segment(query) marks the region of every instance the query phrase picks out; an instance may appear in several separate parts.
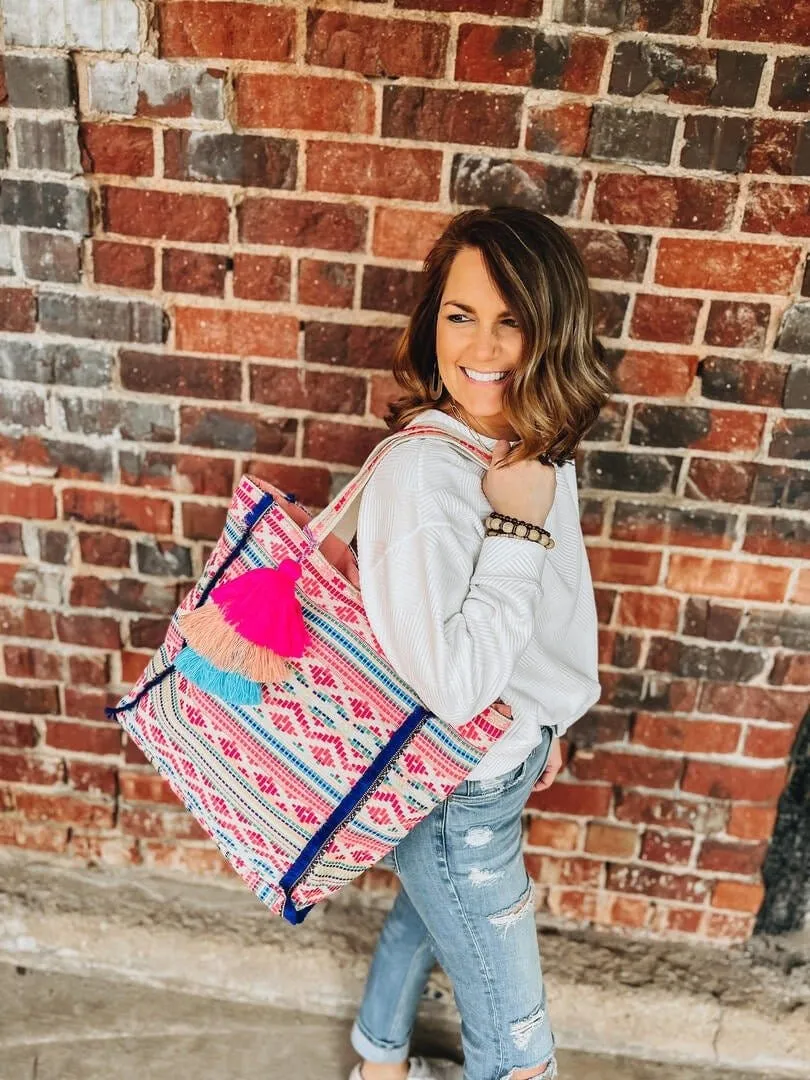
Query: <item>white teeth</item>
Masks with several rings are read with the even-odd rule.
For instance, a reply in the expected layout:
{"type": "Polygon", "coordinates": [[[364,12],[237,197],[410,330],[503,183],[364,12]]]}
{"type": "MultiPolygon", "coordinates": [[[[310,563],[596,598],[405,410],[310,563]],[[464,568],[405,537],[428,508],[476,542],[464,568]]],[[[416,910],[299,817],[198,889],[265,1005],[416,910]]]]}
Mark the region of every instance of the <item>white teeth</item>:
{"type": "Polygon", "coordinates": [[[508,372],[482,373],[463,368],[462,370],[474,381],[485,382],[496,382],[502,380],[508,372]]]}

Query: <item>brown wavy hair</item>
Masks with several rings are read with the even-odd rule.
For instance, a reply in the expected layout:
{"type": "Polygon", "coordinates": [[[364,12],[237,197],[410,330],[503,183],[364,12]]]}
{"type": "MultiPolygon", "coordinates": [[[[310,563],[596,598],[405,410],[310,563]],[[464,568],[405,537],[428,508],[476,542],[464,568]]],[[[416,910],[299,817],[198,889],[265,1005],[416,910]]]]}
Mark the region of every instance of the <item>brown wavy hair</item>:
{"type": "Polygon", "coordinates": [[[430,385],[438,366],[435,343],[437,319],[442,295],[453,259],[462,248],[473,247],[481,252],[491,278],[519,326],[524,346],[521,361],[504,389],[502,413],[520,439],[504,462],[538,459],[559,464],[572,458],[582,438],[597,418],[612,389],[601,346],[594,333],[592,305],[585,266],[570,236],[542,212],[517,207],[502,206],[461,212],[452,219],[423,262],[423,291],[395,349],[392,372],[405,395],[391,403],[385,419],[391,429],[398,430],[427,409],[440,407],[451,399],[443,383],[439,397],[433,397],[430,385]]]}

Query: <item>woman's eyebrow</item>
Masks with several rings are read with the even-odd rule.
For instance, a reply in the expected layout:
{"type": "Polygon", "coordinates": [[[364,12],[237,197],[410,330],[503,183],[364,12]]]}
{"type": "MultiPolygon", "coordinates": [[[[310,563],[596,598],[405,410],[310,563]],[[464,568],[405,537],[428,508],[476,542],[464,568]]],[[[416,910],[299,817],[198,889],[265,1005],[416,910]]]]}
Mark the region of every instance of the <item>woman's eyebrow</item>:
{"type": "MultiPolygon", "coordinates": [[[[475,310],[473,307],[457,301],[449,300],[443,303],[442,307],[449,304],[459,307],[470,313],[475,314],[475,310]]],[[[512,313],[508,309],[504,309],[499,315],[511,315],[512,313]]]]}

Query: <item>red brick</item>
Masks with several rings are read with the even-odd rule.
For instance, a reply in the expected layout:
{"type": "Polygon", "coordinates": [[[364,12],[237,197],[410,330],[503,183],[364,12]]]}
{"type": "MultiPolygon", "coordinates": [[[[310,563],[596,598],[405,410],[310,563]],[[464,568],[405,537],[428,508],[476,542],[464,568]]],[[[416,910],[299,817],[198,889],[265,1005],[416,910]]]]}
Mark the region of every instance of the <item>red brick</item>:
{"type": "Polygon", "coordinates": [[[570,764],[570,771],[575,778],[583,780],[597,780],[625,786],[641,785],[645,787],[669,789],[678,781],[682,770],[681,758],[664,758],[647,754],[636,754],[605,750],[584,751],[579,750],[570,764]]]}
{"type": "Polygon", "coordinates": [[[356,270],[354,264],[331,262],[302,258],[299,263],[298,299],[299,303],[351,309],[352,305],[356,270]]]}
{"type": "Polygon", "coordinates": [[[531,816],[529,820],[526,841],[530,847],[542,847],[565,851],[573,851],[578,848],[579,832],[579,824],[574,821],[535,816],[531,816]]]}
{"type": "Polygon", "coordinates": [[[250,396],[252,401],[293,409],[303,409],[314,412],[364,414],[367,385],[365,378],[340,372],[326,372],[264,364],[251,366],[251,383],[250,396]]]}
{"type": "Polygon", "coordinates": [[[52,853],[64,852],[68,844],[69,830],[65,825],[58,826],[47,823],[28,823],[21,819],[0,814],[0,844],[17,846],[31,851],[40,851],[52,853]]]}
{"type": "Polygon", "coordinates": [[[725,827],[727,812],[726,808],[712,804],[703,799],[693,800],[648,794],[635,791],[623,791],[617,796],[615,813],[617,820],[704,833],[721,830],[725,827]]]}
{"type": "Polygon", "coordinates": [[[294,493],[298,501],[308,506],[323,507],[328,503],[332,477],[328,469],[322,467],[280,463],[272,463],[249,459],[245,464],[245,472],[271,482],[285,492],[294,493]]]}
{"type": "Polygon", "coordinates": [[[222,308],[176,307],[175,312],[175,343],[178,350],[191,352],[220,353],[237,356],[255,355],[295,359],[297,353],[298,319],[292,316],[248,310],[238,310],[222,308]]]}
{"type": "Polygon", "coordinates": [[[600,883],[603,865],[602,861],[575,857],[565,857],[557,855],[530,853],[525,856],[527,871],[532,878],[541,884],[550,885],[568,885],[597,887],[600,883]]]}
{"type": "Polygon", "coordinates": [[[625,350],[613,374],[617,390],[622,393],[650,397],[682,397],[686,395],[693,383],[698,365],[698,356],[692,356],[632,350],[625,350]]]}
{"type": "Polygon", "coordinates": [[[115,823],[114,806],[96,803],[65,795],[53,795],[22,791],[17,791],[14,796],[17,811],[27,820],[64,823],[86,827],[110,829],[115,823]]]}
{"type": "Polygon", "coordinates": [[[121,829],[125,834],[152,839],[170,839],[203,840],[208,838],[207,833],[191,814],[183,812],[154,810],[141,807],[130,808],[122,807],[119,819],[121,829]]]}
{"type": "Polygon", "coordinates": [[[61,654],[34,647],[23,645],[6,645],[3,650],[6,674],[13,678],[29,678],[50,681],[62,681],[64,677],[64,658],[61,654]]]}
{"type": "Polygon", "coordinates": [[[647,592],[626,591],[620,594],[617,619],[620,626],[665,630],[677,630],[680,608],[680,600],[676,597],[647,592]]]}
{"type": "Polygon", "coordinates": [[[436,21],[370,17],[353,13],[312,9],[308,12],[306,64],[352,70],[373,78],[407,76],[430,78],[440,77],[444,72],[449,28],[436,21]]]}
{"type": "Polygon", "coordinates": [[[306,421],[303,456],[317,460],[360,466],[364,462],[370,452],[387,433],[383,430],[357,424],[352,425],[322,420],[306,421]]]}
{"type": "Polygon", "coordinates": [[[769,304],[726,301],[711,301],[710,309],[704,339],[708,344],[731,348],[759,348],[764,345],[771,311],[769,304]]]}
{"type": "Polygon", "coordinates": [[[117,650],[121,646],[120,626],[117,620],[108,617],[79,614],[66,615],[59,613],[56,616],[56,629],[59,640],[69,643],[82,645],[87,647],[117,650]]]}
{"type": "Polygon", "coordinates": [[[0,288],[0,331],[30,333],[34,331],[36,320],[36,306],[33,290],[21,288],[0,288]]]}
{"type": "Polygon", "coordinates": [[[99,490],[67,488],[62,493],[65,520],[76,520],[123,529],[133,529],[149,533],[171,534],[172,528],[172,504],[169,500],[99,490]]]}
{"type": "Polygon", "coordinates": [[[587,827],[585,842],[585,851],[591,854],[602,855],[610,859],[618,858],[623,859],[633,857],[636,850],[638,835],[634,829],[623,828],[610,824],[598,822],[591,822],[587,827]]]}
{"type": "Polygon", "coordinates": [[[693,341],[698,316],[702,306],[702,300],[685,297],[662,296],[655,294],[636,294],[630,329],[631,336],[640,340],[688,343],[693,341]]]}
{"type": "Polygon", "coordinates": [[[592,107],[579,103],[561,105],[541,106],[529,109],[526,136],[526,148],[534,152],[553,153],[579,157],[585,153],[590,129],[592,107]]]}
{"type": "Polygon", "coordinates": [[[771,725],[767,727],[749,726],[744,745],[743,752],[746,757],[783,760],[789,755],[796,739],[796,733],[793,727],[778,727],[771,725]]]}
{"type": "Polygon", "coordinates": [[[552,787],[541,792],[532,792],[527,802],[527,808],[552,813],[570,814],[586,817],[600,817],[608,814],[612,797],[612,788],[606,785],[584,784],[572,784],[557,780],[552,787]]]}
{"type": "Polygon", "coordinates": [[[791,691],[782,691],[768,687],[743,686],[732,683],[706,682],[701,690],[699,712],[761,720],[766,720],[776,723],[797,726],[803,719],[807,705],[806,693],[791,691]]]}
{"type": "Polygon", "coordinates": [[[56,517],[56,507],[54,491],[50,485],[32,483],[22,484],[0,482],[0,513],[14,517],[29,519],[52,519],[56,517]]]}
{"type": "Polygon", "coordinates": [[[711,912],[704,926],[704,935],[711,939],[737,941],[742,942],[747,940],[751,935],[754,923],[753,916],[732,916],[721,913],[711,912]]]}
{"type": "Polygon", "coordinates": [[[787,294],[790,290],[795,273],[801,257],[799,248],[712,240],[697,240],[663,237],[659,244],[654,280],[661,285],[732,292],[787,294]]]}
{"type": "Polygon", "coordinates": [[[157,6],[161,57],[184,57],[227,58],[272,61],[291,61],[294,56],[296,15],[294,9],[241,2],[220,3],[215,6],[195,0],[180,0],[170,3],[161,3],[157,6]]]}
{"type": "Polygon", "coordinates": [[[670,590],[688,595],[703,595],[757,600],[779,603],[784,600],[790,576],[790,568],[748,562],[736,562],[732,559],[722,559],[675,553],[671,555],[666,585],[670,590]]]}
{"type": "Polygon", "coordinates": [[[796,583],[796,587],[791,598],[792,602],[798,604],[810,605],[810,569],[799,572],[796,583]]]}
{"type": "Polygon", "coordinates": [[[728,834],[744,840],[765,840],[771,837],[776,820],[777,812],[776,807],[769,807],[735,804],[731,809],[727,830],[728,834]]]}
{"type": "Polygon", "coordinates": [[[162,274],[162,286],[165,291],[172,292],[192,293],[208,296],[223,297],[227,264],[226,256],[214,253],[170,248],[163,251],[162,274]]]}
{"type": "Polygon", "coordinates": [[[763,842],[749,844],[707,839],[703,843],[698,858],[698,866],[702,869],[717,872],[750,875],[757,873],[761,868],[768,846],[763,842]]]}
{"type": "Polygon", "coordinates": [[[10,782],[29,784],[50,785],[59,783],[62,778],[62,763],[56,758],[40,758],[33,755],[9,752],[0,754],[0,780],[10,782]]]}
{"type": "Polygon", "coordinates": [[[110,682],[109,659],[106,655],[98,656],[83,654],[69,657],[69,679],[71,684],[75,686],[88,685],[99,687],[106,687],[110,682]]]}
{"type": "Polygon", "coordinates": [[[719,721],[687,719],[654,713],[639,712],[635,718],[632,741],[652,748],[690,753],[733,753],[739,744],[741,729],[741,724],[719,721]]]}
{"type": "Polygon", "coordinates": [[[652,897],[698,903],[703,901],[708,891],[708,883],[702,879],[690,874],[681,874],[658,870],[648,866],[617,865],[608,867],[607,886],[612,890],[646,895],[652,897]]]}
{"type": "Polygon", "coordinates": [[[0,747],[23,748],[31,748],[35,746],[39,738],[38,731],[32,720],[23,720],[0,717],[0,747]]]}
{"type": "Polygon", "coordinates": [[[151,128],[112,123],[85,123],[80,126],[80,139],[83,169],[87,173],[138,176],[151,176],[154,172],[153,132],[151,128]]]}
{"type": "Polygon", "coordinates": [[[810,18],[806,6],[793,0],[772,0],[766,5],[753,4],[746,0],[717,0],[713,8],[709,28],[709,36],[716,39],[736,40],[799,45],[810,45],[810,18]]]}
{"type": "Polygon", "coordinates": [[[120,655],[121,663],[121,677],[123,682],[134,684],[140,677],[151,658],[151,653],[137,652],[123,649],[120,655]]]}
{"type": "Polygon", "coordinates": [[[343,142],[311,141],[307,147],[307,190],[343,193],[353,196],[368,196],[419,201],[437,201],[439,194],[442,156],[440,151],[429,149],[416,149],[343,142]]]}
{"type": "Polygon", "coordinates": [[[415,210],[397,207],[377,206],[375,210],[374,227],[371,249],[374,255],[390,259],[423,259],[448,224],[451,215],[443,212],[415,210]]]}
{"type": "Polygon", "coordinates": [[[798,185],[754,183],[750,189],[742,226],[744,231],[760,233],[775,233],[792,236],[810,236],[810,196],[806,185],[798,185]]]}
{"type": "Polygon", "coordinates": [[[566,919],[580,921],[592,921],[596,915],[596,908],[597,894],[593,892],[574,889],[566,889],[552,888],[548,890],[547,906],[551,914],[566,919]]]}
{"type": "Polygon", "coordinates": [[[374,375],[370,378],[371,388],[369,410],[372,415],[382,419],[387,415],[390,404],[402,395],[402,391],[391,373],[390,375],[374,375]]]}
{"type": "Polygon", "coordinates": [[[230,496],[234,486],[234,463],[231,459],[180,453],[158,450],[146,450],[136,458],[121,458],[121,482],[126,485],[204,495],[230,496]]]}
{"type": "Polygon", "coordinates": [[[46,724],[46,733],[45,740],[48,745],[54,748],[95,755],[114,755],[120,753],[122,732],[120,726],[108,724],[103,726],[69,722],[48,720],[46,724]]]}
{"type": "Polygon", "coordinates": [[[781,654],[777,653],[772,671],[769,676],[769,680],[772,684],[783,685],[810,686],[810,653],[796,654],[781,654]]]}
{"type": "Polygon", "coordinates": [[[372,86],[355,80],[263,73],[247,73],[237,77],[236,85],[237,124],[243,128],[267,128],[350,133],[355,135],[372,134],[374,130],[374,94],[372,86]]]}
{"type": "Polygon", "coordinates": [[[696,934],[699,930],[703,915],[703,909],[692,907],[676,907],[672,905],[660,908],[660,929],[667,931],[671,930],[676,933],[685,933],[696,934]]]}
{"type": "Polygon", "coordinates": [[[695,457],[690,461],[686,492],[687,497],[707,500],[713,502],[749,503],[755,475],[755,464],[747,462],[738,462],[715,459],[695,457]]]}
{"type": "Polygon", "coordinates": [[[93,274],[95,282],[123,287],[152,290],[155,280],[155,250],[149,246],[102,240],[93,240],[93,274]]]}
{"type": "Polygon", "coordinates": [[[693,836],[679,836],[648,829],[642,837],[641,856],[642,860],[666,865],[684,865],[688,864],[691,854],[693,843],[693,836]]]}
{"type": "Polygon", "coordinates": [[[120,794],[122,799],[131,802],[145,802],[167,804],[177,804],[179,800],[172,791],[167,781],[152,770],[143,773],[126,771],[122,770],[119,775],[120,794]]]}
{"type": "Polygon", "coordinates": [[[228,240],[229,209],[226,200],[218,197],[126,188],[104,187],[103,192],[104,227],[109,232],[127,235],[197,242],[223,243],[228,240]]]}
{"type": "Polygon", "coordinates": [[[184,503],[181,509],[183,535],[190,539],[205,539],[216,541],[219,537],[224,527],[227,514],[227,507],[208,506],[197,504],[184,503]]]}
{"type": "MultiPolygon", "coordinates": [[[[688,177],[643,176],[636,174],[606,173],[597,177],[593,219],[610,223],[698,229],[709,231],[720,231],[729,227],[738,191],[738,184],[725,181],[706,181],[688,177]]],[[[703,241],[674,241],[687,245],[703,241]]]]}
{"type": "Polygon", "coordinates": [[[605,911],[602,917],[597,916],[597,921],[610,925],[639,929],[646,925],[653,909],[652,905],[648,900],[608,895],[601,897],[605,911]]]}
{"type": "Polygon", "coordinates": [[[290,260],[285,256],[262,256],[238,253],[234,256],[233,291],[235,297],[247,299],[281,301],[290,299],[290,287],[291,271],[290,260]]]}
{"type": "Polygon", "coordinates": [[[778,798],[784,787],[788,769],[784,765],[777,768],[754,768],[703,761],[688,761],[682,783],[682,790],[715,798],[762,802],[770,802],[778,798]]]}
{"type": "Polygon", "coordinates": [[[296,198],[280,198],[261,196],[247,196],[238,207],[239,237],[243,242],[348,251],[364,250],[368,210],[353,203],[343,205],[296,198]]]}
{"type": "Polygon", "coordinates": [[[611,547],[600,547],[590,546],[587,551],[593,580],[601,582],[613,582],[632,585],[653,585],[657,583],[661,564],[661,555],[657,552],[611,547]]]}
{"type": "Polygon", "coordinates": [[[717,883],[713,891],[712,902],[712,907],[753,913],[757,913],[764,897],[764,887],[759,883],[749,883],[724,880],[717,883]]]}
{"type": "Polygon", "coordinates": [[[0,604],[0,635],[28,637],[42,639],[50,639],[54,637],[51,613],[43,610],[24,607],[17,604],[12,607],[0,604]]]}
{"type": "Polygon", "coordinates": [[[74,789],[94,794],[115,795],[117,788],[117,768],[110,765],[71,760],[66,763],[68,781],[74,789]]]}

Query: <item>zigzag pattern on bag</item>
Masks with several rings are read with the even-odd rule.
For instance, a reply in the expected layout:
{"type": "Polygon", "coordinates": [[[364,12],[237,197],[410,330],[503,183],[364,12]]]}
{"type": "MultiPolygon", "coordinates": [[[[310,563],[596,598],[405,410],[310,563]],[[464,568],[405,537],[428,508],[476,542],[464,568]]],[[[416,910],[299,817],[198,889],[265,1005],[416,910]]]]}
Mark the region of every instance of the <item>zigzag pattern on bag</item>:
{"type": "Polygon", "coordinates": [[[509,720],[491,707],[457,728],[431,715],[388,663],[366,617],[360,592],[311,544],[322,541],[355,498],[388,445],[406,438],[439,434],[481,461],[479,449],[436,428],[413,426],[381,443],[339,497],[311,522],[310,536],[289,517],[281,490],[245,474],[235,490],[224,529],[199,580],[176,610],[164,641],[132,689],[108,714],[115,717],[262,902],[292,923],[301,922],[311,906],[333,894],[381,858],[458,785],[505,730],[509,720]],[[204,691],[173,665],[185,642],[177,626],[180,615],[203,604],[213,587],[258,567],[276,567],[283,558],[301,559],[302,575],[296,586],[311,643],[303,657],[292,660],[285,681],[262,685],[260,705],[231,705],[204,691]]]}

